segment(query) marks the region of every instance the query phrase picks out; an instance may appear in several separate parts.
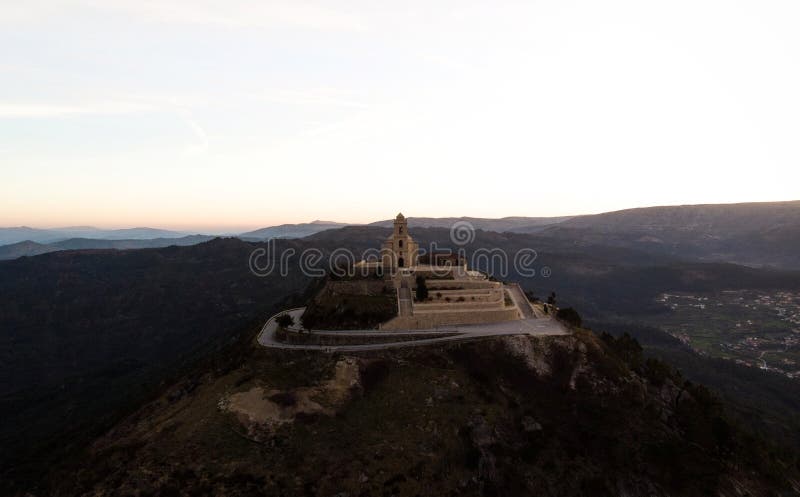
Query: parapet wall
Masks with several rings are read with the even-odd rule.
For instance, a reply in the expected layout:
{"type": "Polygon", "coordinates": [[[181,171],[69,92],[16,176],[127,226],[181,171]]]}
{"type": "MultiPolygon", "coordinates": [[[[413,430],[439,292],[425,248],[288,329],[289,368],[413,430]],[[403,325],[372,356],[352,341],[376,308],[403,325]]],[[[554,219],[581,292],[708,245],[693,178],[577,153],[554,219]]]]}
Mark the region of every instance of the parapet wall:
{"type": "MultiPolygon", "coordinates": [[[[290,330],[278,330],[275,335],[279,342],[292,345],[305,345],[338,346],[386,343],[418,340],[431,338],[430,334],[381,335],[381,332],[377,330],[373,333],[366,334],[358,333],[349,334],[345,332],[301,332],[290,330]]],[[[435,335],[439,337],[451,336],[455,333],[444,333],[435,335]]]]}
{"type": "Polygon", "coordinates": [[[437,289],[448,288],[473,289],[489,289],[501,287],[502,283],[484,280],[468,280],[464,279],[454,280],[443,280],[429,279],[425,283],[430,292],[437,289]]]}
{"type": "Polygon", "coordinates": [[[461,302],[455,301],[450,302],[440,301],[436,301],[429,303],[414,303],[413,310],[415,314],[420,312],[431,311],[448,311],[448,310],[460,312],[465,311],[503,308],[504,304],[502,297],[500,299],[488,300],[465,301],[461,302]]]}

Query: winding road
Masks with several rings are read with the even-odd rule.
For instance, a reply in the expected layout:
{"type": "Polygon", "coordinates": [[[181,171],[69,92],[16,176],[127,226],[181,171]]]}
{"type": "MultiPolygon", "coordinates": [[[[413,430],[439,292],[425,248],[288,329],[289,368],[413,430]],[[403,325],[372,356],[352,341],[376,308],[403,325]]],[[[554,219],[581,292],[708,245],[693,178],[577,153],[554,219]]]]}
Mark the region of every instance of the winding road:
{"type": "MultiPolygon", "coordinates": [[[[519,335],[546,336],[569,335],[570,333],[561,323],[549,317],[541,318],[529,317],[525,319],[488,324],[448,326],[425,330],[392,331],[364,330],[346,330],[342,331],[326,330],[315,330],[311,332],[317,335],[359,337],[381,337],[394,336],[401,337],[405,335],[424,336],[430,335],[430,337],[412,340],[354,345],[341,345],[337,346],[302,344],[286,344],[275,339],[275,332],[278,328],[276,317],[287,311],[293,318],[295,323],[299,323],[305,308],[296,308],[273,315],[265,324],[257,337],[259,345],[270,348],[290,350],[301,350],[327,352],[351,352],[420,346],[449,342],[470,340],[487,337],[519,335]]],[[[289,329],[299,330],[297,325],[289,329]]]]}

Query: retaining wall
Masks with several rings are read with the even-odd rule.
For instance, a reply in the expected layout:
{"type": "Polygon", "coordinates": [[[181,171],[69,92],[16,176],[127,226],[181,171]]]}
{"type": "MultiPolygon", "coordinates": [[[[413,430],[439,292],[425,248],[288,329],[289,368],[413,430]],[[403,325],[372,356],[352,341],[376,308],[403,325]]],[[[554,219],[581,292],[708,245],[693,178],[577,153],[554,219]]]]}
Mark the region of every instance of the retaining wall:
{"type": "Polygon", "coordinates": [[[426,285],[430,291],[443,288],[452,287],[456,287],[462,289],[491,289],[499,287],[503,284],[485,280],[436,280],[432,279],[430,280],[426,280],[426,285]]]}
{"type": "Polygon", "coordinates": [[[455,301],[449,302],[444,301],[428,303],[414,303],[413,308],[413,313],[428,311],[450,310],[459,312],[463,311],[493,309],[502,308],[504,305],[504,300],[502,298],[492,301],[469,301],[459,302],[455,301]]]}
{"type": "Polygon", "coordinates": [[[519,319],[518,309],[514,307],[502,308],[504,309],[484,310],[435,311],[404,317],[397,317],[383,324],[380,329],[389,330],[414,329],[425,329],[451,325],[468,324],[479,324],[492,323],[515,320],[519,319]]]}

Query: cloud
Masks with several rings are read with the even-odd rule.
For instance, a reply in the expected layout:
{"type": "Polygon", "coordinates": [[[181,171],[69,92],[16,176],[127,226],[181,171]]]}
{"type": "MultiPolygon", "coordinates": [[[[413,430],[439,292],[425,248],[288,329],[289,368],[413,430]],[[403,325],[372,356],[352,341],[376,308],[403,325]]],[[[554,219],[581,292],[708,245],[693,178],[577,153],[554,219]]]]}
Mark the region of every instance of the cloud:
{"type": "Polygon", "coordinates": [[[254,100],[263,102],[285,104],[302,106],[307,105],[315,105],[349,107],[364,109],[368,105],[350,98],[350,95],[333,88],[324,88],[296,90],[275,88],[265,88],[263,90],[249,94],[248,97],[254,100]]]}
{"type": "Polygon", "coordinates": [[[14,25],[22,23],[32,22],[55,15],[68,6],[67,2],[58,0],[51,1],[43,0],[29,0],[25,2],[6,1],[0,2],[0,23],[14,25]]]}
{"type": "Polygon", "coordinates": [[[83,115],[119,115],[154,111],[158,109],[155,106],[140,102],[122,101],[107,101],[83,102],[72,104],[26,103],[4,102],[0,101],[0,119],[27,118],[56,118],[83,115]]]}
{"type": "Polygon", "coordinates": [[[226,2],[206,0],[58,0],[46,1],[30,0],[26,2],[0,2],[0,22],[28,22],[60,15],[74,15],[82,11],[117,12],[158,23],[210,25],[228,28],[265,28],[288,27],[327,30],[361,31],[367,28],[363,18],[356,14],[306,2],[286,1],[274,1],[254,2],[238,0],[230,0],[226,2]]]}
{"type": "Polygon", "coordinates": [[[182,118],[187,125],[192,131],[196,138],[196,142],[185,145],[182,154],[183,158],[201,156],[207,154],[209,147],[209,140],[208,135],[204,128],[187,112],[181,112],[182,118]]]}
{"type": "MultiPolygon", "coordinates": [[[[133,93],[125,91],[111,93],[100,99],[93,100],[85,95],[73,95],[58,99],[50,98],[44,101],[24,101],[0,100],[0,119],[64,118],[88,115],[124,115],[140,113],[166,111],[178,111],[183,119],[190,123],[192,111],[202,108],[213,107],[223,101],[229,104],[236,101],[252,104],[279,104],[300,107],[344,107],[365,110],[368,106],[354,98],[352,94],[333,88],[290,89],[285,88],[266,88],[256,91],[246,90],[223,96],[211,91],[205,93],[151,94],[133,93]]],[[[204,133],[198,133],[199,126],[188,124],[199,137],[204,133]]]]}

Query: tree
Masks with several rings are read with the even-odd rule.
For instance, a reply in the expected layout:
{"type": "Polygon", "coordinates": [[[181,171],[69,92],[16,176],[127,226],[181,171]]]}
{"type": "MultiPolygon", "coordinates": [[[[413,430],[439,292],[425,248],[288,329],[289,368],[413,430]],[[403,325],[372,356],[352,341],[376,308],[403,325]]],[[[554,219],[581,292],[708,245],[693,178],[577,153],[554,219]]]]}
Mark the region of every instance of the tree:
{"type": "Polygon", "coordinates": [[[600,336],[610,347],[615,354],[626,363],[629,368],[636,371],[641,371],[643,363],[643,350],[641,346],[635,338],[631,337],[628,333],[624,333],[620,336],[616,338],[606,333],[600,336]]]}
{"type": "Polygon", "coordinates": [[[294,319],[288,313],[284,313],[277,317],[276,320],[277,324],[282,328],[287,328],[294,325],[294,319]]]}
{"type": "Polygon", "coordinates": [[[549,296],[548,295],[547,303],[552,306],[555,306],[556,304],[556,294],[555,292],[551,292],[549,296]]]}
{"type": "Polygon", "coordinates": [[[417,286],[416,291],[416,296],[418,301],[424,301],[428,299],[428,290],[425,279],[421,276],[417,276],[416,281],[417,286]]]}
{"type": "Polygon", "coordinates": [[[555,316],[559,319],[570,325],[577,327],[580,327],[582,323],[582,319],[578,312],[574,309],[570,307],[559,309],[558,310],[555,316]]]}

